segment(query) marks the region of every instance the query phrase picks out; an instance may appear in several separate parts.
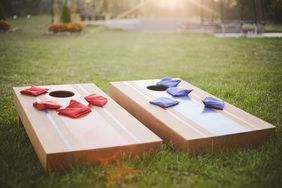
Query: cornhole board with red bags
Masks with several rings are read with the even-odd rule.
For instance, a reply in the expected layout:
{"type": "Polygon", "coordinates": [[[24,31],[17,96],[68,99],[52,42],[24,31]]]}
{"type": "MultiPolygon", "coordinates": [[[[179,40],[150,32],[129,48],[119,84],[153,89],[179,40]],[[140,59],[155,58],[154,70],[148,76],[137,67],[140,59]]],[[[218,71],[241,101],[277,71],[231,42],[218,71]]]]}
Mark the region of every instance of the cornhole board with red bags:
{"type": "Polygon", "coordinates": [[[21,94],[20,91],[29,87],[17,87],[13,88],[13,93],[14,101],[18,115],[19,123],[23,125],[34,148],[40,161],[45,169],[60,169],[71,165],[78,164],[106,163],[110,161],[115,160],[125,155],[136,156],[145,152],[154,152],[159,150],[161,145],[162,140],[136,119],[109,97],[101,90],[93,84],[73,84],[71,85],[59,85],[41,86],[49,89],[48,93],[43,94],[36,97],[21,94]],[[50,100],[55,100],[64,107],[68,106],[71,98],[85,105],[89,103],[83,98],[93,93],[109,98],[107,103],[104,107],[91,106],[92,112],[81,118],[75,119],[60,115],[54,110],[46,110],[40,111],[31,105],[35,102],[50,100]]]}
{"type": "Polygon", "coordinates": [[[165,91],[166,88],[155,86],[160,79],[156,80],[142,80],[132,81],[110,82],[110,96],[118,103],[145,125],[165,141],[171,143],[174,148],[190,152],[203,152],[228,148],[241,147],[247,147],[261,143],[271,137],[275,134],[275,127],[272,125],[234,106],[226,102],[223,110],[217,110],[205,107],[202,101],[205,97],[215,97],[210,94],[182,80],[178,86],[181,88],[194,89],[187,97],[174,98],[165,91]],[[167,97],[175,99],[179,101],[179,105],[164,109],[158,106],[150,104],[149,102],[160,97],[167,97]]]}

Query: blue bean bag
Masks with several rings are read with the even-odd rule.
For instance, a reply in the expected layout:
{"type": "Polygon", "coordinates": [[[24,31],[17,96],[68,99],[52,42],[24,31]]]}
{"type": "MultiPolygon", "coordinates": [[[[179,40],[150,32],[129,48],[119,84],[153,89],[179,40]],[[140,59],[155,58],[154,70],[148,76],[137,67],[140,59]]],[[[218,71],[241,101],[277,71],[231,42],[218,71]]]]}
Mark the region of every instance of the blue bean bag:
{"type": "Polygon", "coordinates": [[[181,81],[182,80],[174,80],[170,77],[167,76],[163,78],[158,82],[155,84],[158,85],[164,86],[168,88],[172,87],[176,87],[181,81]]]}
{"type": "Polygon", "coordinates": [[[149,102],[149,103],[155,105],[165,108],[171,107],[177,105],[179,102],[176,100],[169,98],[165,97],[161,97],[154,100],[150,101],[149,102]]]}
{"type": "Polygon", "coordinates": [[[224,107],[224,101],[221,100],[216,98],[211,97],[207,97],[203,100],[202,101],[206,107],[211,108],[220,109],[221,111],[224,107]]]}
{"type": "Polygon", "coordinates": [[[179,97],[186,96],[193,90],[191,89],[192,90],[188,89],[181,88],[175,87],[171,87],[166,90],[167,92],[168,93],[174,97],[179,97]]]}

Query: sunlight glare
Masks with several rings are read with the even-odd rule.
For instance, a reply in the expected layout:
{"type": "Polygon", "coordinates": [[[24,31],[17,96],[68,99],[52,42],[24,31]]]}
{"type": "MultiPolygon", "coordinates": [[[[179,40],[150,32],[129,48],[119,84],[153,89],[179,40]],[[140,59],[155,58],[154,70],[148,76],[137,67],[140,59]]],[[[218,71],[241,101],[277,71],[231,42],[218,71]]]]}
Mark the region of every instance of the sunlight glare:
{"type": "Polygon", "coordinates": [[[157,3],[159,7],[166,9],[170,9],[173,10],[178,8],[182,6],[184,2],[184,1],[188,1],[186,0],[159,0],[155,3],[157,3]]]}

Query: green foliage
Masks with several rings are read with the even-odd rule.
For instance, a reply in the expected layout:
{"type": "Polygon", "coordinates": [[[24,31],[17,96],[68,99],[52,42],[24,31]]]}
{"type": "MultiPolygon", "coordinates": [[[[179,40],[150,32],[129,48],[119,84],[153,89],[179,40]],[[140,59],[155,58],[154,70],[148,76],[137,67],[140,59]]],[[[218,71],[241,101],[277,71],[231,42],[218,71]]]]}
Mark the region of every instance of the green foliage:
{"type": "Polygon", "coordinates": [[[71,14],[70,10],[66,4],[64,6],[63,4],[61,15],[61,20],[63,23],[67,23],[71,22],[71,14]]]}
{"type": "Polygon", "coordinates": [[[271,0],[271,4],[270,6],[269,13],[272,19],[273,20],[277,22],[278,22],[282,23],[282,0],[271,0]]]}
{"type": "Polygon", "coordinates": [[[13,19],[12,24],[19,27],[21,31],[5,35],[0,34],[0,144],[0,187],[104,187],[108,186],[119,187],[202,187],[215,188],[226,187],[263,187],[280,188],[282,184],[282,106],[282,39],[244,38],[235,39],[229,38],[216,38],[202,34],[176,33],[145,33],[114,31],[95,27],[85,28],[88,34],[77,37],[46,37],[41,35],[40,31],[46,29],[50,17],[34,17],[27,23],[25,18],[13,19]],[[275,125],[277,129],[275,138],[257,147],[249,149],[237,149],[229,151],[200,154],[189,154],[173,150],[166,145],[156,155],[145,155],[136,160],[125,159],[119,162],[106,165],[80,166],[63,171],[53,172],[44,172],[24,129],[16,125],[16,112],[12,97],[12,87],[19,86],[76,83],[94,83],[107,92],[109,81],[145,79],[152,78],[159,78],[166,75],[179,77],[251,113],[275,125]]]}
{"type": "Polygon", "coordinates": [[[112,9],[111,11],[112,6],[111,8],[112,4],[112,1],[110,0],[104,0],[103,5],[103,10],[105,18],[108,19],[111,17],[111,13],[112,9]]]}
{"type": "Polygon", "coordinates": [[[0,19],[4,19],[11,15],[12,13],[12,1],[10,0],[0,0],[0,19]]]}
{"type": "Polygon", "coordinates": [[[60,9],[58,4],[58,0],[53,0],[53,6],[52,4],[54,13],[54,19],[55,23],[58,22],[60,22],[60,16],[61,18],[60,9]]]}
{"type": "Polygon", "coordinates": [[[110,11],[110,2],[111,4],[110,0],[104,0],[104,5],[103,3],[104,7],[104,11],[107,13],[111,12],[110,11]]]}
{"type": "Polygon", "coordinates": [[[5,15],[4,8],[1,2],[0,3],[0,20],[4,20],[5,19],[5,15]]]}
{"type": "MultiPolygon", "coordinates": [[[[256,1],[256,6],[259,7],[260,4],[262,8],[264,13],[265,19],[269,21],[278,22],[282,23],[282,0],[258,0],[260,1],[256,1]]],[[[254,1],[256,0],[237,0],[238,4],[240,7],[241,15],[247,19],[254,19],[254,1]]]]}

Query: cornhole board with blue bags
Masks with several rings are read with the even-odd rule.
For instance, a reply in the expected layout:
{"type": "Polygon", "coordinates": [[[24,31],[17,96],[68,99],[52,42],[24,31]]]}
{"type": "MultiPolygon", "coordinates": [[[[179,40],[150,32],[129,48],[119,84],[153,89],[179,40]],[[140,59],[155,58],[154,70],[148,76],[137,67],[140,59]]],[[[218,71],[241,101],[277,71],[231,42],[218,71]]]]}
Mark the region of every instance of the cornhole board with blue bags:
{"type": "Polygon", "coordinates": [[[104,93],[103,91],[93,84],[72,84],[68,85],[56,85],[40,86],[49,89],[48,93],[43,94],[35,97],[21,94],[20,91],[29,87],[13,87],[13,93],[14,101],[18,116],[19,123],[24,127],[39,159],[45,169],[59,169],[68,167],[77,164],[106,163],[113,160],[116,160],[125,155],[136,156],[148,152],[155,152],[159,150],[162,142],[161,139],[104,93]],[[70,100],[75,100],[87,106],[90,104],[83,98],[93,93],[108,98],[108,101],[104,107],[90,106],[92,112],[78,119],[75,119],[60,115],[54,110],[38,110],[32,105],[35,102],[54,100],[65,107],[69,104],[70,100]]]}
{"type": "MultiPolygon", "coordinates": [[[[177,85],[178,89],[184,89],[193,90],[186,96],[178,97],[174,97],[166,91],[167,87],[160,85],[156,85],[161,79],[156,79],[152,80],[142,80],[114,82],[110,82],[110,96],[119,104],[165,141],[172,144],[174,148],[190,152],[201,152],[238,147],[247,147],[262,143],[271,137],[275,135],[275,127],[267,122],[256,117],[224,101],[224,106],[222,110],[206,107],[202,101],[207,97],[209,103],[211,99],[219,99],[214,96],[206,92],[183,80],[177,85]],[[152,104],[152,101],[162,102],[166,102],[169,99],[179,102],[168,108],[163,108],[152,104]],[[166,98],[166,100],[161,99],[166,98]]],[[[219,103],[219,108],[223,106],[219,103]]]]}

